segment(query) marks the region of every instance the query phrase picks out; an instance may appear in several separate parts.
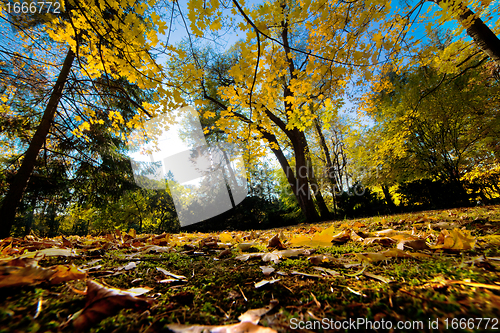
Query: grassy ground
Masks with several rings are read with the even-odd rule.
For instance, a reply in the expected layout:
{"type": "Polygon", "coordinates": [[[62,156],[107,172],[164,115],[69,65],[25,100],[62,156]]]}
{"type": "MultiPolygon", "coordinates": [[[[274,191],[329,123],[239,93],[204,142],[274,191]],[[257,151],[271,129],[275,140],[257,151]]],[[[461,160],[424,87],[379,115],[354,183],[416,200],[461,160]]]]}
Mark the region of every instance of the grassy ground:
{"type": "MultiPolygon", "coordinates": [[[[147,311],[120,310],[116,315],[110,315],[92,328],[91,332],[164,332],[169,324],[227,325],[238,322],[238,316],[250,309],[261,308],[270,304],[275,307],[260,319],[260,324],[283,332],[353,331],[353,327],[368,332],[371,328],[391,328],[398,332],[484,331],[486,327],[492,331],[500,331],[500,268],[498,240],[490,235],[500,235],[500,206],[481,207],[422,212],[298,226],[259,232],[230,233],[234,244],[218,259],[224,247],[199,242],[217,234],[170,235],[168,245],[173,247],[169,252],[148,254],[133,247],[103,247],[102,252],[88,251],[77,257],[46,257],[38,263],[44,267],[71,263],[83,268],[101,266],[88,272],[89,277],[106,285],[126,289],[137,286],[148,286],[154,288],[148,295],[156,300],[147,311]],[[400,230],[412,230],[429,235],[438,234],[439,230],[429,230],[429,224],[436,225],[441,222],[449,222],[447,227],[468,229],[477,240],[473,250],[436,250],[406,251],[430,255],[428,257],[400,258],[369,262],[365,268],[356,253],[379,253],[397,245],[364,245],[360,242],[350,241],[344,244],[317,247],[314,254],[324,254],[344,261],[327,260],[317,263],[306,255],[293,258],[283,258],[279,263],[265,262],[258,258],[245,261],[237,259],[240,254],[256,252],[269,252],[266,246],[269,239],[280,231],[286,247],[295,234],[312,235],[333,226],[339,230],[351,227],[365,234],[389,228],[400,230]],[[165,277],[157,267],[185,276],[187,280],[168,283],[157,283],[165,277]],[[264,275],[260,266],[272,266],[276,271],[269,276],[264,275]],[[339,275],[321,274],[317,266],[335,270],[339,275]],[[257,288],[255,284],[263,279],[280,281],[257,288]],[[242,252],[236,244],[243,242],[253,243],[251,248],[242,252]],[[128,270],[119,268],[131,262],[136,263],[136,267],[128,270]],[[315,275],[310,277],[291,273],[295,272],[315,275]]],[[[69,317],[85,307],[86,296],[77,292],[85,289],[85,280],[75,280],[56,285],[42,284],[0,289],[0,332],[73,332],[71,324],[62,327],[69,317]]]]}

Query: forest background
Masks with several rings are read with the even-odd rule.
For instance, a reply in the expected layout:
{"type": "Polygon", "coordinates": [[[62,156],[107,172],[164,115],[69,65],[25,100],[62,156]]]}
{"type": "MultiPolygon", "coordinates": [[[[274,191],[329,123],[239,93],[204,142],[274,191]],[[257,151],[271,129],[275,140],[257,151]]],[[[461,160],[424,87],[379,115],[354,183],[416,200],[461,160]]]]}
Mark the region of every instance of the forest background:
{"type": "Polygon", "coordinates": [[[193,105],[199,113],[207,143],[227,142],[235,144],[243,153],[249,196],[236,208],[186,230],[207,230],[269,228],[289,224],[426,209],[457,207],[498,202],[500,191],[499,101],[500,57],[498,2],[490,1],[311,1],[271,1],[246,5],[243,1],[187,1],[187,5],[174,1],[76,1],[60,2],[60,12],[33,3],[2,2],[1,25],[4,38],[0,43],[0,131],[1,164],[0,185],[1,206],[0,238],[34,232],[42,237],[63,234],[97,234],[117,229],[156,233],[178,231],[180,227],[170,190],[145,190],[135,184],[127,148],[127,137],[157,115],[168,115],[180,106],[193,105]]]}

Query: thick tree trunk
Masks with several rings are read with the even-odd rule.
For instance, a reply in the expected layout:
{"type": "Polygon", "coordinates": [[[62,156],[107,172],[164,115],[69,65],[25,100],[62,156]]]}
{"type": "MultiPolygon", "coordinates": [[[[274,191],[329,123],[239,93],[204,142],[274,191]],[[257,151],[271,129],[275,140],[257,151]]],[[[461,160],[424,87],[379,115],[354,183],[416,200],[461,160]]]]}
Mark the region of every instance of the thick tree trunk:
{"type": "MultiPolygon", "coordinates": [[[[466,30],[468,35],[472,38],[478,47],[496,63],[500,66],[500,40],[490,28],[479,18],[473,18],[475,14],[467,7],[462,4],[459,6],[458,20],[466,30]],[[472,23],[468,23],[471,19],[472,23]]],[[[441,5],[445,0],[433,0],[436,4],[441,5]]]]}
{"type": "MultiPolygon", "coordinates": [[[[303,202],[305,208],[306,218],[308,223],[320,221],[319,216],[316,210],[311,194],[308,177],[308,170],[307,161],[304,149],[305,148],[296,137],[292,136],[292,143],[294,147],[295,162],[295,166],[296,190],[300,198],[303,202]]],[[[293,130],[298,132],[298,129],[293,130]]]]}
{"type": "Polygon", "coordinates": [[[3,201],[0,210],[0,214],[2,222],[0,226],[0,239],[9,237],[11,229],[14,223],[17,209],[21,202],[26,188],[33,170],[40,150],[45,142],[51,126],[57,107],[62,96],[63,89],[71,68],[75,56],[74,52],[70,49],[67,54],[58,78],[56,82],[40,123],[24,156],[21,166],[11,182],[7,193],[3,201]]]}
{"type": "Polygon", "coordinates": [[[305,136],[304,132],[298,131],[297,134],[299,138],[300,145],[304,146],[303,150],[306,157],[307,176],[313,193],[317,203],[321,218],[324,220],[331,218],[331,214],[327,207],[321,192],[321,189],[317,181],[310,156],[310,153],[306,136],[305,136]]]}
{"type": "MultiPolygon", "coordinates": [[[[319,217],[311,197],[306,174],[304,178],[298,173],[299,168],[296,169],[295,176],[283,152],[279,147],[278,143],[274,135],[265,131],[261,131],[263,137],[271,143],[275,143],[278,148],[270,147],[278,160],[285,174],[294,194],[305,217],[307,222],[315,222],[319,220],[319,217]]],[[[302,160],[305,161],[305,157],[302,153],[303,158],[299,157],[299,163],[296,156],[296,164],[301,163],[302,160]]]]}

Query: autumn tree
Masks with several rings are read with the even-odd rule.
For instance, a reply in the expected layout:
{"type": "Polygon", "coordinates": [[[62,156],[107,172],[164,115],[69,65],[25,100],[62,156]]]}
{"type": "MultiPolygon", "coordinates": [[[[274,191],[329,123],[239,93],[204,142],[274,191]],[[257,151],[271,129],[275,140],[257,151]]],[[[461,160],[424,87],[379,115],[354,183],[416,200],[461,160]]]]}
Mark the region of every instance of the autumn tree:
{"type": "MultiPolygon", "coordinates": [[[[17,36],[24,44],[22,57],[37,63],[37,57],[45,60],[45,65],[51,66],[50,74],[57,73],[52,82],[46,82],[47,87],[51,85],[48,99],[37,107],[43,110],[41,119],[22,158],[22,162],[11,181],[7,192],[3,199],[0,211],[3,217],[0,238],[8,236],[15,217],[16,211],[22,199],[41,149],[46,142],[48,134],[54,126],[54,118],[59,109],[75,117],[72,121],[79,127],[72,134],[82,136],[93,127],[105,122],[96,115],[106,116],[111,123],[107,130],[119,135],[121,125],[133,127],[140,123],[141,119],[154,115],[157,111],[160,98],[165,109],[172,108],[168,93],[161,84],[162,69],[154,59],[153,48],[158,44],[157,31],[162,33],[166,27],[152,9],[153,3],[123,3],[115,1],[105,3],[70,1],[64,5],[59,16],[54,14],[13,16],[2,10],[2,17],[10,22],[17,32],[17,36]],[[99,90],[103,83],[123,93],[120,97],[133,104],[135,108],[134,113],[125,124],[124,117],[116,110],[106,104],[108,92],[99,90]],[[115,83],[122,78],[141,89],[154,89],[154,94],[148,103],[136,99],[115,83]],[[80,96],[76,103],[67,102],[62,100],[68,90],[78,91],[80,96]],[[76,110],[86,116],[76,116],[76,110]],[[64,54],[62,63],[60,54],[64,54]]],[[[2,93],[2,100],[10,100],[17,92],[16,86],[7,81],[3,81],[7,88],[2,93]]],[[[2,109],[3,113],[16,112],[7,106],[2,109]]]]}
{"type": "MultiPolygon", "coordinates": [[[[247,32],[246,39],[238,42],[227,52],[212,52],[209,58],[217,60],[207,61],[191,40],[209,30],[216,31],[224,28],[223,7],[217,2],[212,2],[201,9],[199,1],[189,1],[191,41],[178,49],[178,60],[172,68],[175,74],[172,79],[180,90],[200,105],[207,102],[217,105],[218,115],[217,127],[227,132],[229,141],[240,141],[245,143],[249,160],[265,152],[260,145],[261,139],[271,149],[281,166],[307,220],[315,222],[319,217],[314,205],[315,199],[321,214],[327,217],[329,212],[311,171],[312,167],[309,144],[305,130],[313,125],[315,104],[331,104],[344,91],[348,78],[358,69],[369,65],[372,44],[364,37],[367,30],[383,17],[387,10],[385,6],[369,2],[329,3],[320,2],[280,1],[262,4],[251,9],[245,8],[237,1],[233,1],[232,14],[239,14],[242,22],[238,24],[241,30],[247,32]],[[218,63],[225,63],[226,72],[218,82],[216,91],[208,89],[213,69],[218,63]],[[315,198],[311,196],[311,185],[315,186],[315,198]]],[[[215,113],[206,112],[205,117],[215,116],[215,113]]]]}
{"type": "Polygon", "coordinates": [[[387,72],[384,86],[372,92],[364,107],[375,122],[374,126],[365,132],[361,143],[367,164],[377,169],[375,181],[379,185],[384,186],[426,178],[447,184],[449,190],[454,192],[456,202],[460,204],[468,204],[464,177],[479,165],[495,163],[491,143],[498,140],[500,125],[498,111],[498,82],[492,78],[484,62],[484,57],[475,57],[468,62],[466,70],[454,75],[440,73],[439,69],[432,66],[420,66],[401,73],[387,72]]]}

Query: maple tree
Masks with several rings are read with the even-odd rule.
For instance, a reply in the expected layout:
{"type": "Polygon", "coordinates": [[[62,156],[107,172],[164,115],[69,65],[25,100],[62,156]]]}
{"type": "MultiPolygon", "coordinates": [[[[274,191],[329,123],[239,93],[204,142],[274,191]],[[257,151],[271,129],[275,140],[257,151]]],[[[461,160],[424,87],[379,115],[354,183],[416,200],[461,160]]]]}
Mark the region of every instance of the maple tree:
{"type": "Polygon", "coordinates": [[[365,102],[364,107],[367,113],[375,122],[374,126],[362,133],[363,137],[358,143],[357,159],[365,161],[367,167],[377,169],[377,174],[373,173],[371,181],[386,186],[423,178],[438,180],[450,185],[461,204],[466,204],[468,198],[464,188],[466,175],[479,165],[489,169],[498,163],[498,156],[495,152],[494,143],[499,134],[498,101],[497,97],[498,82],[492,78],[483,59],[477,57],[470,60],[468,67],[458,74],[440,73],[440,70],[432,65],[417,67],[402,73],[388,72],[383,80],[387,83],[382,87],[376,86],[365,102]]]}
{"type": "MultiPolygon", "coordinates": [[[[73,130],[74,135],[81,136],[93,127],[105,122],[96,115],[105,116],[110,120],[109,131],[118,135],[124,135],[118,131],[125,125],[131,128],[138,125],[144,118],[156,114],[160,99],[163,106],[168,107],[172,106],[169,94],[160,83],[162,75],[161,66],[154,61],[153,48],[158,44],[157,31],[163,32],[165,27],[160,18],[151,9],[154,3],[124,3],[115,1],[104,3],[71,1],[64,4],[63,14],[57,16],[53,14],[14,16],[3,9],[1,16],[16,28],[17,36],[24,44],[23,55],[33,63],[37,63],[34,57],[30,57],[29,52],[46,57],[46,63],[57,78],[51,87],[50,98],[46,101],[42,117],[22,158],[22,162],[11,181],[0,210],[4,217],[0,235],[4,237],[8,236],[17,210],[34,168],[36,160],[52,126],[59,105],[74,116],[73,122],[78,124],[78,128],[73,130]],[[125,124],[124,117],[107,102],[107,97],[110,93],[135,105],[135,111],[125,124]],[[145,90],[156,88],[147,103],[138,99],[116,82],[124,77],[129,83],[145,90]],[[73,103],[65,102],[63,98],[68,89],[78,91],[80,97],[73,103]],[[62,65],[58,62],[64,53],[62,65]],[[145,19],[145,12],[152,15],[145,19]],[[79,110],[84,116],[79,115],[75,110],[79,110]],[[73,80],[72,85],[65,84],[73,80]]],[[[6,101],[16,94],[16,86],[10,84],[10,79],[2,82],[8,88],[2,92],[2,100],[6,101]]],[[[8,107],[1,108],[5,115],[16,111],[8,107]]],[[[41,80],[38,76],[33,76],[31,81],[41,80]]],[[[25,78],[30,73],[24,73],[25,78]]],[[[45,86],[51,84],[45,81],[45,86]]]]}
{"type": "MultiPolygon", "coordinates": [[[[275,155],[283,170],[302,210],[308,221],[314,221],[319,218],[311,194],[315,196],[321,216],[328,217],[329,213],[313,172],[309,144],[305,131],[317,116],[313,111],[321,105],[326,105],[327,110],[336,102],[346,86],[346,81],[357,67],[368,65],[368,52],[372,45],[365,40],[363,32],[382,18],[387,8],[381,5],[366,6],[360,2],[348,3],[331,3],[315,2],[299,3],[278,1],[260,5],[252,10],[244,8],[234,0],[232,12],[243,17],[239,28],[247,32],[246,41],[237,42],[225,55],[208,50],[199,50],[190,42],[179,46],[178,55],[172,66],[172,82],[195,103],[202,105],[205,101],[218,108],[216,126],[227,133],[229,142],[244,141],[248,161],[264,154],[258,140],[263,140],[275,155]],[[292,159],[285,157],[288,147],[293,152],[292,159]]],[[[190,1],[189,12],[191,36],[202,35],[204,30],[219,30],[222,24],[218,2],[213,2],[200,9],[200,2],[190,1]],[[203,16],[194,17],[199,12],[203,16]]],[[[203,112],[204,117],[214,117],[215,112],[203,112]]],[[[324,112],[326,122],[328,118],[328,111],[324,112]]]]}

